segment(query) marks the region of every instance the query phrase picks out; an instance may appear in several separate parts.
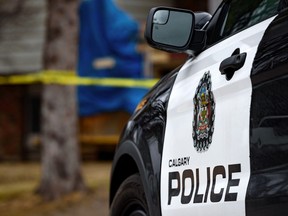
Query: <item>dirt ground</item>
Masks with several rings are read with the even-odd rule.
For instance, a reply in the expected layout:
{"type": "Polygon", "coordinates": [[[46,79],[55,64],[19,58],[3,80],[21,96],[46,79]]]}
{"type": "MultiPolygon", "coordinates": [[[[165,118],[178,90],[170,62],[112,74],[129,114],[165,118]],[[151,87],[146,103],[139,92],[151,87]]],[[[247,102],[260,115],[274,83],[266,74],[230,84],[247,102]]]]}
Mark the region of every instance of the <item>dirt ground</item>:
{"type": "Polygon", "coordinates": [[[82,164],[82,170],[87,186],[92,190],[88,193],[75,193],[58,200],[51,202],[44,202],[34,192],[40,181],[40,164],[34,163],[25,164],[15,163],[0,163],[0,216],[37,216],[41,215],[46,216],[91,216],[104,216],[108,215],[109,179],[110,176],[111,162],[91,162],[82,164]]]}

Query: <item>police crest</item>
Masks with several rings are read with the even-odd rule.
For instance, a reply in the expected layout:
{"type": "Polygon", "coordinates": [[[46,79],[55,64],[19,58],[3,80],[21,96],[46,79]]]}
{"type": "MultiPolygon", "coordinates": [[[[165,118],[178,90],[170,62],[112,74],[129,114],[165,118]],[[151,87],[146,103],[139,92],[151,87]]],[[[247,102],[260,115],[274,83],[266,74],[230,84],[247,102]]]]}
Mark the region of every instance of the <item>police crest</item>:
{"type": "Polygon", "coordinates": [[[194,107],[193,130],[192,135],[194,142],[194,146],[198,153],[199,152],[207,151],[210,146],[212,142],[212,138],[214,130],[215,110],[215,103],[213,94],[212,90],[211,76],[209,71],[204,74],[204,75],[200,81],[193,99],[194,107]]]}

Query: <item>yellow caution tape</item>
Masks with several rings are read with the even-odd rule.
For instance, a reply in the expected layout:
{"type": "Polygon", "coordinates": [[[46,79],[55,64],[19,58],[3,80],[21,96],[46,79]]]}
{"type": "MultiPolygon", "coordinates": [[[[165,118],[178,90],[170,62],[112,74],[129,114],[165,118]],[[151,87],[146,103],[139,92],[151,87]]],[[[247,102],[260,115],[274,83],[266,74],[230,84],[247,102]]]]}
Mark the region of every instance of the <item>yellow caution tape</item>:
{"type": "Polygon", "coordinates": [[[92,85],[97,86],[122,87],[131,87],[146,88],[150,88],[155,85],[158,79],[140,79],[118,78],[104,78],[84,77],[80,77],[76,75],[74,71],[51,70],[47,70],[31,74],[15,75],[4,76],[0,76],[0,85],[31,84],[36,83],[47,84],[70,85],[75,85],[88,86],[92,85]]]}

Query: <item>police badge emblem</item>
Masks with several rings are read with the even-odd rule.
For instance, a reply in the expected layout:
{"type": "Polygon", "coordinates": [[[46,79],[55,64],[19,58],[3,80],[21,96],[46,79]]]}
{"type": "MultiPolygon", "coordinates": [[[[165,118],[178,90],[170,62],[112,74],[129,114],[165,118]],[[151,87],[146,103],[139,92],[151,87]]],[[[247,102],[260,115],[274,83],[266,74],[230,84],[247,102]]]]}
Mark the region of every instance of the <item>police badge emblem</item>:
{"type": "Polygon", "coordinates": [[[212,142],[212,138],[214,130],[215,110],[215,105],[214,96],[212,90],[211,76],[209,71],[204,74],[204,75],[200,81],[193,99],[194,107],[193,130],[192,135],[194,142],[194,147],[198,152],[202,152],[207,151],[210,146],[212,142]]]}

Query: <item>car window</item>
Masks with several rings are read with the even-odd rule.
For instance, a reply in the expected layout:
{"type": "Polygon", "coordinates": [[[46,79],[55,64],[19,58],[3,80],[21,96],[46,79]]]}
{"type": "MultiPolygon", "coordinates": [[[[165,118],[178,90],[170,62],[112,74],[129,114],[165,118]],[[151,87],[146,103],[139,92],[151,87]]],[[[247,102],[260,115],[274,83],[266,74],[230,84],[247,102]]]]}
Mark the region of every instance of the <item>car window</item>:
{"type": "Polygon", "coordinates": [[[221,30],[220,34],[221,38],[229,36],[247,28],[273,16],[277,14],[277,11],[280,0],[231,0],[228,4],[228,11],[221,30]]]}

